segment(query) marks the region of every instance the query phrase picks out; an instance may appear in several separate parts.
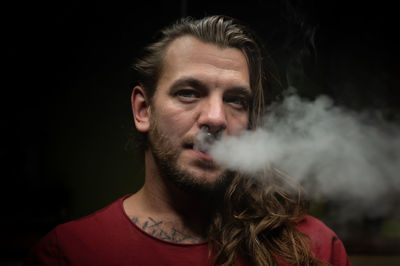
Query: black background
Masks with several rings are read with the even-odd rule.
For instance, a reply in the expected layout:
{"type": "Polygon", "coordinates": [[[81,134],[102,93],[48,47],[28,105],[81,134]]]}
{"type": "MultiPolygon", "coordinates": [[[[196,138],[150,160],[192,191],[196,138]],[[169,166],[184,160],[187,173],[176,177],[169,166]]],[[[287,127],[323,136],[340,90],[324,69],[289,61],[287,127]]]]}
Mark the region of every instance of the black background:
{"type": "MultiPolygon", "coordinates": [[[[399,112],[399,80],[398,17],[394,2],[342,1],[192,1],[142,1],[132,1],[128,4],[63,2],[24,4],[2,4],[3,81],[1,91],[1,197],[2,207],[1,232],[5,237],[0,248],[2,261],[20,261],[34,242],[57,224],[89,214],[127,193],[135,192],[143,181],[143,168],[141,159],[130,150],[130,135],[133,128],[129,99],[133,81],[130,65],[143,46],[149,42],[157,30],[184,15],[198,17],[215,14],[226,14],[242,20],[248,24],[265,40],[265,44],[275,61],[283,79],[296,87],[301,95],[312,98],[320,94],[328,94],[339,104],[355,109],[382,109],[388,119],[397,120],[399,112]]],[[[350,248],[349,252],[367,252],[350,248]]]]}

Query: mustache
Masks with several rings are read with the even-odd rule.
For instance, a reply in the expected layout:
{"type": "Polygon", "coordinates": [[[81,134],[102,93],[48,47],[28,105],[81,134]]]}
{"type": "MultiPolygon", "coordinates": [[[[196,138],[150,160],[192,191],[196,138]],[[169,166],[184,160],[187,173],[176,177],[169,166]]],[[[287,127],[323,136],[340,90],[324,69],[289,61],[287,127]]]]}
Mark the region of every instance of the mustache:
{"type": "Polygon", "coordinates": [[[194,142],[195,140],[195,136],[186,136],[182,139],[182,143],[183,147],[188,148],[193,148],[194,142]]]}

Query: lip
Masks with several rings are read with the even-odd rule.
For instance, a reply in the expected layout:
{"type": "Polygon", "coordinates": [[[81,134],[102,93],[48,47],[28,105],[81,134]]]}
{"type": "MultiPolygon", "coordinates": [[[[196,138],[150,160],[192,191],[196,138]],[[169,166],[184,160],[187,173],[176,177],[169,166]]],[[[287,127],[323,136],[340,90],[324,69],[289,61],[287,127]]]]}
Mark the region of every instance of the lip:
{"type": "Polygon", "coordinates": [[[192,149],[191,151],[193,152],[202,159],[208,161],[208,162],[212,162],[214,161],[212,157],[211,157],[207,154],[201,151],[192,149]]]}

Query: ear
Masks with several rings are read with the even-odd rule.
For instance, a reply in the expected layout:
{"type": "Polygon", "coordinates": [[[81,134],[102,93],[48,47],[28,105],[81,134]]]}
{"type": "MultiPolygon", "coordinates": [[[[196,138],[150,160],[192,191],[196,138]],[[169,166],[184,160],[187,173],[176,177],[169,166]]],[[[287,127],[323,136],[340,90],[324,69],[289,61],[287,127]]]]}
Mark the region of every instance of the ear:
{"type": "Polygon", "coordinates": [[[140,86],[135,86],[132,92],[131,99],[131,103],[135,125],[138,131],[141,132],[148,132],[150,127],[150,105],[147,99],[144,89],[140,86]]]}

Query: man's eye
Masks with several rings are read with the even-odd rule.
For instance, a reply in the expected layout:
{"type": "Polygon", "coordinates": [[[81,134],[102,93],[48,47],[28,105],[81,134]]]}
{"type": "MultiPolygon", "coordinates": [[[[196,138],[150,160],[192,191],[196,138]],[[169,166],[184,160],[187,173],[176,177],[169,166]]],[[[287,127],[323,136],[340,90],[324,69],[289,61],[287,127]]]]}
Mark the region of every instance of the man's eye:
{"type": "Polygon", "coordinates": [[[248,100],[242,97],[236,96],[232,96],[230,97],[225,97],[224,101],[228,103],[232,106],[237,109],[246,110],[248,109],[248,100]]]}
{"type": "Polygon", "coordinates": [[[180,90],[176,92],[175,95],[181,99],[181,100],[186,101],[190,101],[194,100],[199,97],[199,95],[196,91],[192,90],[180,90]]]}

